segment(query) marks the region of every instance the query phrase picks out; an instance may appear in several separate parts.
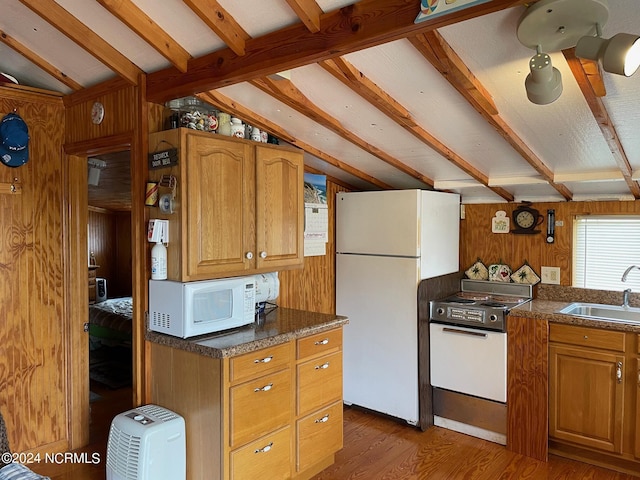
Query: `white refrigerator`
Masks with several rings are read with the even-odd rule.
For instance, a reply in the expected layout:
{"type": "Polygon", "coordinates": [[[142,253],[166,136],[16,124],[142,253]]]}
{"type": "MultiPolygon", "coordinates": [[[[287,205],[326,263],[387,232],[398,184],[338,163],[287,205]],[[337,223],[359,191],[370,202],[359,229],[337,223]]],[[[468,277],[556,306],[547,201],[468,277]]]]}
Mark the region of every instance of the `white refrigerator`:
{"type": "Polygon", "coordinates": [[[336,314],[348,316],[349,322],[344,328],[344,403],[357,405],[402,419],[415,426],[419,421],[418,348],[418,332],[417,291],[420,280],[459,271],[459,239],[460,199],[458,194],[419,190],[394,190],[388,191],[337,193],[336,201],[336,314]]]}

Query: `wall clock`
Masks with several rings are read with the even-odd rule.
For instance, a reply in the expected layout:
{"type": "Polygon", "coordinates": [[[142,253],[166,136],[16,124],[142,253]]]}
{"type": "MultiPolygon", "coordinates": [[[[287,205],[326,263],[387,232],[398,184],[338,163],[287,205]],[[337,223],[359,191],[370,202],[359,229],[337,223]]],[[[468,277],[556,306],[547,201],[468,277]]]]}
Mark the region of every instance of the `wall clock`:
{"type": "Polygon", "coordinates": [[[510,232],[517,234],[533,234],[538,233],[541,231],[534,228],[541,224],[544,218],[536,209],[530,207],[530,203],[526,202],[517,207],[512,214],[513,221],[515,228],[510,232]]]}
{"type": "Polygon", "coordinates": [[[103,121],[104,117],[105,110],[103,104],[99,102],[95,102],[92,107],[91,114],[91,118],[93,123],[97,125],[98,124],[99,124],[103,121]]]}

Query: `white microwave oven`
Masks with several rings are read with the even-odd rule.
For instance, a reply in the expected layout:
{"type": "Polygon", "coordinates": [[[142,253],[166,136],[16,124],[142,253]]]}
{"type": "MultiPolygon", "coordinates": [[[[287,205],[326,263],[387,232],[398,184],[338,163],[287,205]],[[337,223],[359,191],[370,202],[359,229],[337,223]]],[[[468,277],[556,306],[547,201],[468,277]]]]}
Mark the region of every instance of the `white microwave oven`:
{"type": "Polygon", "coordinates": [[[184,338],[216,332],[249,324],[255,320],[255,308],[256,282],[254,277],[237,277],[184,283],[164,280],[149,280],[149,330],[184,338]]]}

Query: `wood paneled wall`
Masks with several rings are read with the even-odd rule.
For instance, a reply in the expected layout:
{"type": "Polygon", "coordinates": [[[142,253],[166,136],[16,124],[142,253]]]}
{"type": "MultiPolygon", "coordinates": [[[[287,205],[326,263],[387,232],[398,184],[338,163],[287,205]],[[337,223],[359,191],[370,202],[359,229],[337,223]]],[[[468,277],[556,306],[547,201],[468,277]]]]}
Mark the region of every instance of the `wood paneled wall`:
{"type": "MultiPolygon", "coordinates": [[[[133,303],[133,328],[132,339],[134,362],[133,395],[135,405],[143,404],[145,391],[144,376],[145,366],[144,319],[147,291],[146,220],[144,206],[144,189],[147,169],[146,165],[148,125],[147,103],[144,96],[146,81],[141,75],[138,85],[132,85],[120,79],[111,80],[64,97],[64,104],[66,108],[65,139],[64,149],[75,170],[84,169],[84,178],[68,184],[70,203],[67,210],[75,212],[68,235],[79,237],[82,229],[85,242],[81,249],[76,249],[77,253],[69,258],[70,270],[77,276],[87,269],[87,245],[86,240],[87,218],[86,185],[86,156],[131,150],[131,167],[132,202],[130,234],[131,280],[133,303]],[[97,100],[105,106],[104,120],[98,125],[93,124],[90,117],[91,107],[97,100]],[[82,197],[85,201],[80,205],[82,197]]],[[[69,380],[72,390],[70,408],[79,413],[72,418],[72,448],[79,448],[88,442],[88,416],[83,413],[88,410],[88,371],[81,362],[88,357],[86,333],[73,331],[70,339],[72,364],[69,373],[69,380]]],[[[86,286],[69,284],[72,302],[87,296],[86,286]]],[[[87,309],[79,307],[74,315],[86,319],[87,309]]]]}
{"type": "Polygon", "coordinates": [[[326,254],[322,256],[305,257],[303,270],[295,270],[283,271],[279,273],[280,285],[280,295],[278,301],[280,306],[317,312],[335,314],[335,197],[338,192],[348,190],[327,180],[327,196],[329,223],[329,240],[326,246],[326,254]]]}
{"type": "Polygon", "coordinates": [[[137,94],[137,89],[133,87],[123,79],[118,78],[112,81],[106,82],[94,88],[83,90],[78,93],[65,97],[65,104],[67,108],[66,123],[66,144],[72,144],[116,136],[126,133],[132,133],[136,124],[141,120],[136,116],[137,94]],[[103,122],[97,125],[91,121],[91,110],[95,101],[104,104],[105,112],[103,122]]]}
{"type": "Polygon", "coordinates": [[[15,110],[28,125],[30,138],[30,161],[20,168],[9,168],[0,164],[0,183],[17,183],[21,188],[21,194],[0,193],[0,339],[0,409],[6,422],[12,451],[21,452],[39,447],[51,451],[60,451],[68,448],[68,415],[72,414],[67,407],[67,327],[65,296],[64,192],[63,184],[64,172],[62,149],[64,138],[64,108],[60,96],[0,86],[0,117],[15,110]]]}
{"type": "Polygon", "coordinates": [[[465,205],[465,219],[461,221],[461,236],[460,257],[461,267],[464,271],[479,258],[487,265],[501,261],[509,264],[514,271],[527,261],[539,276],[541,266],[561,267],[561,285],[572,285],[572,277],[573,221],[577,215],[600,214],[640,214],[640,201],[588,201],[586,202],[561,202],[535,203],[531,206],[537,209],[545,218],[544,222],[538,227],[542,233],[532,235],[496,234],[491,233],[492,218],[498,210],[506,211],[508,218],[519,204],[473,204],[465,205]],[[561,220],[565,225],[555,227],[555,243],[549,244],[545,243],[546,224],[546,215],[548,209],[555,209],[556,222],[561,220]]]}
{"type": "Polygon", "coordinates": [[[88,217],[88,251],[95,253],[96,263],[99,267],[97,271],[97,277],[107,278],[107,290],[109,298],[125,296],[130,296],[132,291],[131,242],[131,216],[129,212],[113,212],[93,207],[90,207],[88,217]]]}

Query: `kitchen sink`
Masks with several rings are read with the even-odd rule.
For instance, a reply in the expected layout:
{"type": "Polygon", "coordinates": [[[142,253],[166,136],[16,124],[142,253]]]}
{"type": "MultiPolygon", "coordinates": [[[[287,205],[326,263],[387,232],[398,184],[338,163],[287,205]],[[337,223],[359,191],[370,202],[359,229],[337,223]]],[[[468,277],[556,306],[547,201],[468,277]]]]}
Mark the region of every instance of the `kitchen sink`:
{"type": "Polygon", "coordinates": [[[627,307],[612,305],[575,302],[560,310],[557,313],[589,318],[606,320],[611,321],[627,323],[640,324],[640,308],[632,307],[627,307]]]}

